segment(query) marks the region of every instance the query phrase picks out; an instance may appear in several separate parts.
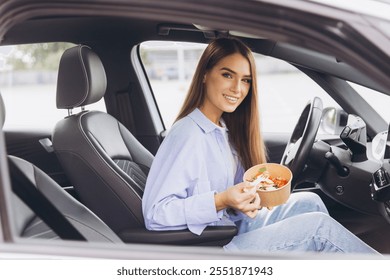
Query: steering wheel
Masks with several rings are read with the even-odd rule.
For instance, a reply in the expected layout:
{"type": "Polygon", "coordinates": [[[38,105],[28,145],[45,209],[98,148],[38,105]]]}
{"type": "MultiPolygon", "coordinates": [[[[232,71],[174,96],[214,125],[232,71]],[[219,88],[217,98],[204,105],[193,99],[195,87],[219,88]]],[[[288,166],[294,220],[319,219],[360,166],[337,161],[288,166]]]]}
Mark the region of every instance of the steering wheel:
{"type": "Polygon", "coordinates": [[[291,185],[293,189],[301,172],[304,170],[305,164],[308,159],[311,150],[321,121],[323,105],[322,101],[319,97],[315,97],[307,103],[302,112],[290,138],[287,144],[281,160],[281,164],[287,166],[291,171],[293,175],[293,179],[291,185]]]}

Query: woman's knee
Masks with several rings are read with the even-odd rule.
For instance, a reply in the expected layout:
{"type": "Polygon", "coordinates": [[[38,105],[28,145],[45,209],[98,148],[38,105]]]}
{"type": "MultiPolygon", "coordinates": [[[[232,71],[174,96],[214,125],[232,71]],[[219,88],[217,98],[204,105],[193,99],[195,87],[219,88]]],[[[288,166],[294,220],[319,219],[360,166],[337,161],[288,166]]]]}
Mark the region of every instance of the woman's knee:
{"type": "Polygon", "coordinates": [[[298,227],[308,231],[312,234],[316,234],[319,230],[323,230],[327,231],[334,227],[335,225],[335,220],[327,214],[323,212],[309,212],[295,217],[294,221],[294,224],[298,225],[298,227]]]}
{"type": "Polygon", "coordinates": [[[311,192],[299,192],[291,195],[291,199],[301,207],[306,209],[308,213],[309,212],[322,212],[328,215],[328,211],[320,196],[315,193],[311,192]]]}

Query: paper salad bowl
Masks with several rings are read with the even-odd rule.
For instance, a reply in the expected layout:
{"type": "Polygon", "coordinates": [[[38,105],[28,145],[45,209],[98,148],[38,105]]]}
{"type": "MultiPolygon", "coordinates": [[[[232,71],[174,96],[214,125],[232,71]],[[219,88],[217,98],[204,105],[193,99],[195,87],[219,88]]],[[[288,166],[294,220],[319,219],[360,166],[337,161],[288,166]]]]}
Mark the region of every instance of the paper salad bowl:
{"type": "Polygon", "coordinates": [[[256,177],[256,174],[263,173],[265,170],[269,173],[270,177],[276,178],[277,177],[281,177],[287,180],[286,184],[276,189],[272,190],[265,190],[257,189],[257,193],[259,194],[261,200],[260,204],[262,207],[266,207],[270,209],[275,206],[283,204],[287,201],[290,195],[291,191],[291,187],[292,173],[289,168],[283,165],[275,163],[266,163],[253,166],[244,173],[243,180],[246,181],[253,181],[254,177],[256,177]]]}

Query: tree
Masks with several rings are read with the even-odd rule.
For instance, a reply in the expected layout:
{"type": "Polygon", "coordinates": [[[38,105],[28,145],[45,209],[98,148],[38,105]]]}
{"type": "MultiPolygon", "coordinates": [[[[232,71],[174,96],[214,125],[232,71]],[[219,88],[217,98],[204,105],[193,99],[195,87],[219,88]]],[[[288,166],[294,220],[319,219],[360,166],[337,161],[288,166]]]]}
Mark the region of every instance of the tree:
{"type": "Polygon", "coordinates": [[[44,43],[38,44],[20,45],[16,46],[10,55],[7,60],[7,64],[12,66],[13,70],[26,70],[30,69],[43,70],[58,70],[59,61],[61,56],[66,49],[74,46],[74,44],[61,42],[57,42],[53,43],[44,43]]]}

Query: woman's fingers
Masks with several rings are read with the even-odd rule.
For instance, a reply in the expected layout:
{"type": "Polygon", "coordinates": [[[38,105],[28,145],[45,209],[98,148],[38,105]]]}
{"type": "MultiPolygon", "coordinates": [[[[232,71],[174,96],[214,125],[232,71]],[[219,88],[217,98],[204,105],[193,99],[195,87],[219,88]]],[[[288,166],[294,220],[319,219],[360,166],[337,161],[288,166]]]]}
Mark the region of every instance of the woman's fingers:
{"type": "Polygon", "coordinates": [[[261,207],[260,205],[260,201],[261,201],[259,196],[256,192],[255,197],[248,205],[247,204],[244,211],[243,212],[248,216],[252,218],[256,217],[256,216],[258,212],[261,207]]]}
{"type": "Polygon", "coordinates": [[[255,218],[257,215],[259,210],[257,209],[253,211],[244,212],[244,215],[245,213],[248,217],[252,218],[255,218]]]}
{"type": "Polygon", "coordinates": [[[261,200],[259,195],[257,192],[255,195],[255,198],[253,202],[251,203],[257,208],[255,209],[259,209],[261,207],[260,204],[261,200]]]}
{"type": "Polygon", "coordinates": [[[255,194],[257,189],[257,187],[256,186],[244,185],[242,189],[242,192],[250,194],[255,194]]]}
{"type": "Polygon", "coordinates": [[[253,202],[257,194],[257,190],[256,186],[251,186],[248,184],[243,186],[242,191],[245,195],[242,196],[244,201],[247,202],[253,202]]]}
{"type": "Polygon", "coordinates": [[[253,217],[257,215],[257,211],[260,207],[260,198],[257,192],[257,188],[255,186],[251,186],[248,182],[243,182],[236,185],[226,190],[227,194],[227,206],[235,209],[245,213],[247,212],[253,217]]]}

